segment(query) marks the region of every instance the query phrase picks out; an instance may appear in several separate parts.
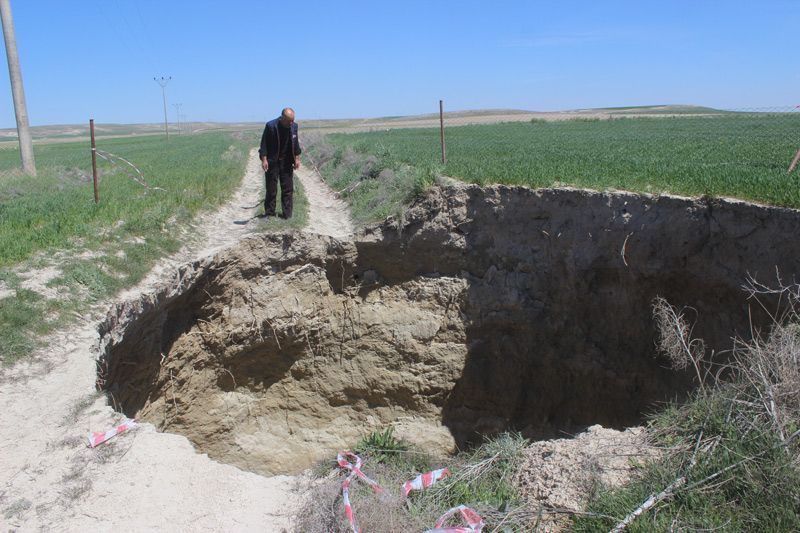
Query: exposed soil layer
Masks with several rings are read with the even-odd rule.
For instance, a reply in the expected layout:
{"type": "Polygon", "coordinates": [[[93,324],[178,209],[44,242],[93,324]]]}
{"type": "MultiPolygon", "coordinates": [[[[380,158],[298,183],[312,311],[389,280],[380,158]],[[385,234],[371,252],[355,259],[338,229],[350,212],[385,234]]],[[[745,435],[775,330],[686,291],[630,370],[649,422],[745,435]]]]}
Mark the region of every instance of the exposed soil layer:
{"type": "MultiPolygon", "coordinates": [[[[303,233],[271,234],[250,237],[209,259],[183,266],[174,283],[144,298],[118,305],[101,327],[100,383],[119,410],[186,436],[211,457],[262,473],[293,472],[352,443],[368,429],[391,423],[399,435],[441,452],[503,430],[518,430],[528,437],[541,438],[576,432],[595,424],[616,428],[634,426],[654,404],[687,392],[692,376],[671,371],[654,352],[655,333],[650,306],[655,295],[697,311],[696,333],[718,352],[729,347],[731,332],[749,336],[747,295],[740,288],[749,273],[764,282],[775,281],[776,267],[785,280],[800,272],[797,236],[800,226],[799,212],[735,202],[561,189],[534,190],[514,187],[455,186],[430,190],[403,218],[362,230],[351,243],[303,233]]],[[[757,327],[769,324],[755,305],[750,316],[757,327]]]]}

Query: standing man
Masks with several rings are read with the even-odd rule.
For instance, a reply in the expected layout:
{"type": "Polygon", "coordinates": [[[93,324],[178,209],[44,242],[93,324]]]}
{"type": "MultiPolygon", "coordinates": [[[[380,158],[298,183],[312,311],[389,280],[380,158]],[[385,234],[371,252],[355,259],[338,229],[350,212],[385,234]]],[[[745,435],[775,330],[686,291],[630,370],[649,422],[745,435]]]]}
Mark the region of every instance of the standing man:
{"type": "Polygon", "coordinates": [[[301,149],[298,137],[298,125],[294,122],[295,114],[293,109],[287,107],[282,110],[280,117],[267,122],[261,140],[259,154],[266,181],[265,212],[264,217],[275,216],[277,189],[278,182],[280,182],[282,212],[280,216],[286,219],[291,218],[293,205],[293,169],[300,169],[300,159],[301,149]]]}

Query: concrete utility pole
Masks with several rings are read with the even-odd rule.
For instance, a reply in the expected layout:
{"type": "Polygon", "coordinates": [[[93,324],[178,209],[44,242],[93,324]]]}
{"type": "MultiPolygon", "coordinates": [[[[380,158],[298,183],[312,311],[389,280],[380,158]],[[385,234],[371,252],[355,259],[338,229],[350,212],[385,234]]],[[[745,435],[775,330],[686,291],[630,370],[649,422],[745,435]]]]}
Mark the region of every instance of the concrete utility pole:
{"type": "Polygon", "coordinates": [[[7,60],[10,78],[18,132],[19,146],[23,171],[31,176],[36,176],[36,171],[25,98],[14,29],[10,4],[10,0],[0,0],[0,12],[7,56],[7,60]]]}
{"type": "Polygon", "coordinates": [[[177,125],[178,133],[182,135],[181,122],[181,118],[180,109],[182,105],[182,103],[174,103],[172,104],[176,109],[177,125]]]}
{"type": "Polygon", "coordinates": [[[162,94],[164,109],[164,115],[165,129],[166,139],[168,140],[169,135],[168,132],[168,125],[167,110],[166,95],[165,90],[166,86],[171,79],[171,77],[162,77],[160,78],[152,78],[162,87],[162,94]]]}

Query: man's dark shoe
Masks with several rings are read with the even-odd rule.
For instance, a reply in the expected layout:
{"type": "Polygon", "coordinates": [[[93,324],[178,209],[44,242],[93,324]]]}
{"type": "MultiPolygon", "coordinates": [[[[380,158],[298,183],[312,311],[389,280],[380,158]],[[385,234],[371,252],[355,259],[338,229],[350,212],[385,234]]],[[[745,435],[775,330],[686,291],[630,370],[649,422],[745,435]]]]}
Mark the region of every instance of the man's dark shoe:
{"type": "Polygon", "coordinates": [[[257,215],[257,218],[264,218],[273,217],[276,215],[273,213],[265,213],[257,215]]]}
{"type": "Polygon", "coordinates": [[[283,219],[287,219],[291,218],[291,215],[287,215],[283,213],[282,213],[279,215],[278,216],[283,219]]]}

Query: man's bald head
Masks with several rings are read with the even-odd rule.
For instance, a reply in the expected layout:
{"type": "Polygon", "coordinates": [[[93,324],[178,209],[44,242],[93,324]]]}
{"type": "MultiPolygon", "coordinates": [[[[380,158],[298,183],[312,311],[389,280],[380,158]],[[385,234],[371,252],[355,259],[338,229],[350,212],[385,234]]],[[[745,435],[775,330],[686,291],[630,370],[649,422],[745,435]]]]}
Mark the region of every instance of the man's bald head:
{"type": "Polygon", "coordinates": [[[295,111],[291,108],[287,107],[282,110],[281,115],[282,122],[286,123],[285,124],[294,122],[295,118],[295,111]]]}

